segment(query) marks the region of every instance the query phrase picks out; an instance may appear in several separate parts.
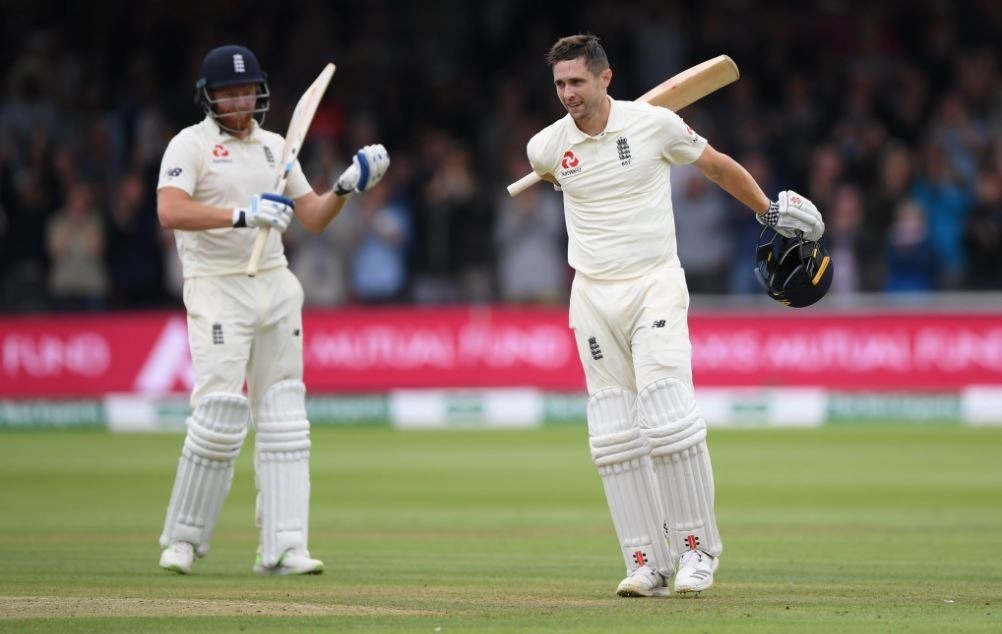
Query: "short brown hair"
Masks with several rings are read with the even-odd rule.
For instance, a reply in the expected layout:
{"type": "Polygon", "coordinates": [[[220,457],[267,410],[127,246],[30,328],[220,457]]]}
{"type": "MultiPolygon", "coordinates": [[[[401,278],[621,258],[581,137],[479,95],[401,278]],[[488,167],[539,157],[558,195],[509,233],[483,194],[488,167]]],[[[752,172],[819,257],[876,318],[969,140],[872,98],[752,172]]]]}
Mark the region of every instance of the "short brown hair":
{"type": "Polygon", "coordinates": [[[559,62],[583,58],[588,69],[593,75],[597,75],[609,67],[608,57],[597,36],[589,33],[563,37],[554,44],[546,56],[546,61],[551,67],[559,62]]]}

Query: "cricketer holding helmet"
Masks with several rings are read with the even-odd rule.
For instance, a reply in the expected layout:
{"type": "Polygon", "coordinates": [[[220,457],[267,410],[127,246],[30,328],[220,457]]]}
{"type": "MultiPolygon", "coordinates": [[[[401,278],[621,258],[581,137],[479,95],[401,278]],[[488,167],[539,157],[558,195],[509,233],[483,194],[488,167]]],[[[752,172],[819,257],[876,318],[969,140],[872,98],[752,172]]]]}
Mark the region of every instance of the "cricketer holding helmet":
{"type": "Polygon", "coordinates": [[[614,100],[606,93],[613,74],[604,50],[594,35],[576,35],[557,40],[548,54],[557,95],[568,114],[533,136],[526,148],[533,171],[562,190],[569,238],[568,259],[575,272],[568,313],[586,377],[589,396],[587,412],[590,453],[600,475],[626,565],[626,576],[616,589],[620,596],[667,596],[672,575],[675,593],[696,593],[710,588],[723,546],[714,517],[713,479],[706,441],[706,425],[696,405],[691,374],[691,348],[686,321],[689,299],[684,274],[677,256],[669,180],[669,165],[693,163],[711,180],[757,213],[760,222],[789,237],[800,231],[809,240],[818,240],[825,229],[820,214],[811,202],[793,192],[784,192],[772,203],[744,168],[712,147],[672,111],[644,103],[614,100]]]}
{"type": "Polygon", "coordinates": [[[173,229],[184,276],[183,292],[195,378],[186,435],[162,533],[160,567],[183,574],[190,573],[194,559],[206,555],[218,514],[230,487],[235,462],[252,419],[256,429],[254,457],[260,546],[253,570],[260,574],[315,574],[323,571],[323,562],[310,556],[308,544],[310,426],[306,416],[303,376],[302,287],[288,268],[280,236],[294,216],[309,230],[320,233],[342,209],[348,196],[376,185],[391,163],[383,145],[362,147],[328,193],[314,193],[297,161],[282,192],[274,190],[284,138],[261,127],[269,102],[267,79],[254,54],[244,46],[228,45],[211,50],[203,60],[194,98],[207,115],[202,121],[179,132],[165,150],[158,186],[158,214],[162,227],[173,229]],[[271,227],[257,277],[244,275],[258,227],[271,227]]]}

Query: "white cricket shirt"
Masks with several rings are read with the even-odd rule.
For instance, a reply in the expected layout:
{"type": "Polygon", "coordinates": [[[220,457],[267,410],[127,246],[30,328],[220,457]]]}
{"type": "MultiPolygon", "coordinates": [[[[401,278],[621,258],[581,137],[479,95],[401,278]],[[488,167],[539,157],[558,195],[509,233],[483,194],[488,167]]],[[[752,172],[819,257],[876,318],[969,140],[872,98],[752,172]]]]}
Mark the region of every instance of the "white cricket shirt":
{"type": "MultiPolygon", "coordinates": [[[[245,139],[239,139],[222,131],[212,118],[207,116],[203,121],[179,132],[169,143],[162,161],[158,188],[175,187],[186,192],[194,201],[212,206],[231,208],[248,206],[253,195],[274,191],[284,140],[281,135],[262,129],[254,122],[254,131],[245,139]]],[[[251,253],[257,230],[245,228],[219,228],[199,231],[175,230],[175,241],[185,278],[244,273],[251,253]]],[[[264,250],[260,267],[261,271],[287,266],[280,232],[271,230],[264,250]]],[[[283,195],[294,199],[313,191],[297,161],[290,173],[283,195]]]]}
{"type": "Polygon", "coordinates": [[[670,110],[644,103],[610,99],[611,106],[607,128],[596,136],[588,136],[579,129],[569,114],[536,134],[527,145],[528,158],[536,174],[553,174],[562,190],[568,238],[568,262],[577,271],[589,277],[605,280],[618,280],[636,278],[661,265],[680,267],[677,255],[672,205],[670,197],[669,165],[693,163],[701,154],[708,143],[670,110]]]}

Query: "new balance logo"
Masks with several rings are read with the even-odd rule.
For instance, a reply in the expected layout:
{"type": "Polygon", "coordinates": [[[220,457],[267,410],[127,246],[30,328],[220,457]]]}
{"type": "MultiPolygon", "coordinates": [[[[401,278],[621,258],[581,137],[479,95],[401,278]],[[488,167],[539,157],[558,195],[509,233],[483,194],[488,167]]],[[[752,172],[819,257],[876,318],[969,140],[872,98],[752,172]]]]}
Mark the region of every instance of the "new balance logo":
{"type": "Polygon", "coordinates": [[[242,54],[237,53],[233,55],[233,65],[235,73],[245,73],[245,63],[242,54]]]}
{"type": "Polygon", "coordinates": [[[266,160],[271,167],[275,167],[275,161],[274,156],[272,152],[268,146],[263,146],[262,145],[266,160]]]}
{"type": "Polygon", "coordinates": [[[661,319],[663,320],[655,320],[653,323],[653,328],[661,328],[665,327],[666,323],[666,320],[661,319]]]}
{"type": "Polygon", "coordinates": [[[216,322],[212,326],[212,338],[213,344],[218,345],[222,345],[224,342],[223,331],[221,323],[216,322]]]}
{"type": "Polygon", "coordinates": [[[597,361],[603,358],[603,355],[600,347],[597,341],[596,337],[590,337],[588,340],[591,355],[593,359],[597,361]]]}

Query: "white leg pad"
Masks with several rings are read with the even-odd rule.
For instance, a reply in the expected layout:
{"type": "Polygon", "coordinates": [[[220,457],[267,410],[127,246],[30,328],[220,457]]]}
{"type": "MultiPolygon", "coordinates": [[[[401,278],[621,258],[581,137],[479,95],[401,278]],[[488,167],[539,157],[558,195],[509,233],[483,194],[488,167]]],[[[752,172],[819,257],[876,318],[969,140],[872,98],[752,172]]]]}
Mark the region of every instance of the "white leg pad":
{"type": "Polygon", "coordinates": [[[247,399],[240,395],[225,393],[210,393],[200,400],[187,420],[187,431],[160,541],[161,546],[165,548],[175,542],[187,542],[193,545],[197,554],[202,557],[207,553],[217,517],[231,486],[235,462],[247,433],[249,406],[247,399]]]}
{"type": "Polygon", "coordinates": [[[688,384],[674,378],[658,380],[644,388],[638,398],[641,429],[649,447],[654,469],[665,503],[668,519],[669,538],[673,555],[677,558],[687,550],[698,549],[716,557],[720,555],[723,547],[715,519],[713,474],[706,442],[707,427],[696,405],[693,391],[688,384]]]}
{"type": "Polygon", "coordinates": [[[310,441],[310,425],[306,417],[305,402],[305,387],[301,381],[287,380],[275,384],[264,393],[257,413],[255,453],[256,479],[258,487],[257,510],[257,522],[260,528],[261,560],[265,567],[275,566],[286,550],[307,548],[310,483],[309,475],[310,441]]]}
{"type": "Polygon", "coordinates": [[[635,409],[635,397],[632,392],[619,388],[610,388],[591,395],[588,405],[589,442],[593,461],[601,477],[616,532],[621,546],[628,575],[641,566],[647,565],[669,578],[674,572],[674,560],[671,556],[665,534],[665,522],[656,482],[645,442],[634,423],[635,409]]]}

